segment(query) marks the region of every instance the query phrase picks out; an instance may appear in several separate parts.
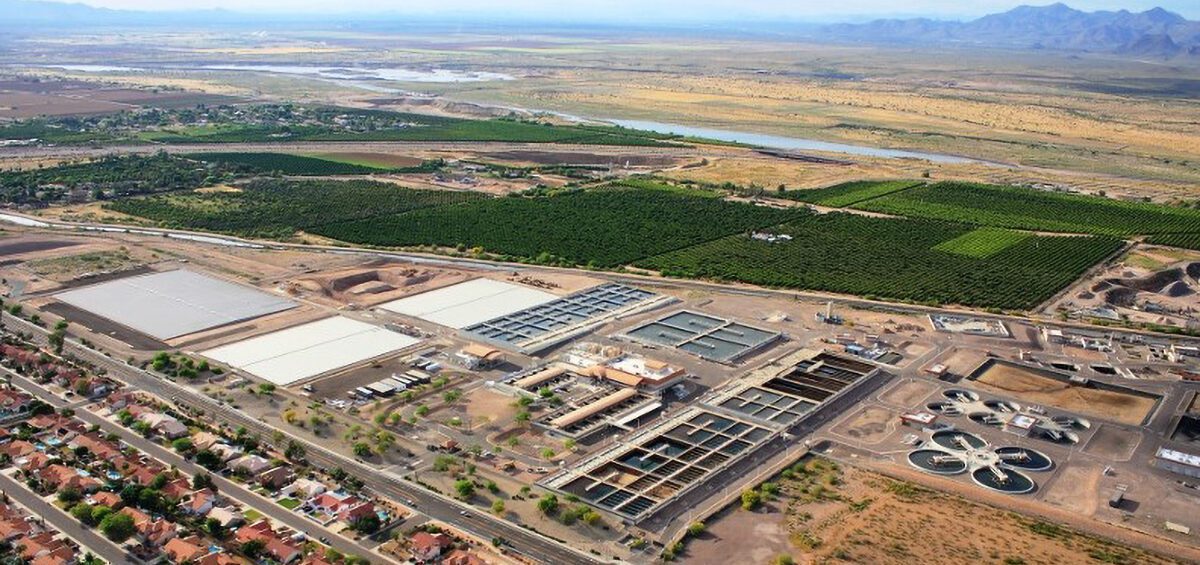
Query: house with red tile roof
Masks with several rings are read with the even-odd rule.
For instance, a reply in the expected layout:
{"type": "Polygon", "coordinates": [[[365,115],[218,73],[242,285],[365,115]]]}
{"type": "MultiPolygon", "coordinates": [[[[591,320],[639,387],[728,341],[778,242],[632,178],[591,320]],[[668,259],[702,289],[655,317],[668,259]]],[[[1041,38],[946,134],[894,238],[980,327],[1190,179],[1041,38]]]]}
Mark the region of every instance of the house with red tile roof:
{"type": "Polygon", "coordinates": [[[486,565],[485,561],[477,556],[462,549],[456,549],[442,557],[440,564],[445,565],[486,565]]]}
{"type": "Polygon", "coordinates": [[[36,452],[24,458],[20,466],[24,471],[36,471],[47,467],[55,458],[50,456],[43,452],[36,452]]]}
{"type": "Polygon", "coordinates": [[[161,492],[170,498],[179,499],[183,499],[192,493],[191,482],[186,478],[180,477],[170,481],[162,487],[161,492]]]}
{"type": "Polygon", "coordinates": [[[83,493],[96,492],[103,484],[93,477],[81,475],[78,470],[58,464],[51,464],[37,471],[37,477],[52,490],[59,490],[71,488],[83,493]]]}
{"type": "Polygon", "coordinates": [[[243,558],[230,555],[223,552],[219,552],[206,555],[196,561],[196,565],[252,565],[252,562],[243,558]]]}
{"type": "Polygon", "coordinates": [[[10,388],[4,388],[0,390],[0,418],[6,418],[27,413],[33,404],[33,396],[18,390],[10,388]]]}
{"type": "Polygon", "coordinates": [[[174,538],[170,540],[163,546],[163,550],[171,561],[178,564],[195,561],[209,553],[207,546],[201,538],[193,535],[186,538],[174,538]]]}
{"type": "Polygon", "coordinates": [[[285,465],[280,465],[260,473],[256,478],[259,485],[271,490],[276,490],[281,488],[290,483],[294,477],[294,473],[290,467],[285,465]]]}
{"type": "Polygon", "coordinates": [[[89,496],[85,499],[88,503],[94,506],[98,505],[107,507],[114,510],[118,510],[125,504],[119,495],[115,493],[104,491],[100,491],[89,496]]]}
{"type": "Polygon", "coordinates": [[[264,519],[240,528],[235,533],[235,538],[240,544],[252,540],[259,540],[263,542],[267,553],[280,563],[286,564],[302,558],[302,551],[299,546],[290,540],[285,539],[274,531],[267,520],[264,519]]]}
{"type": "Polygon", "coordinates": [[[80,421],[57,413],[40,414],[31,418],[26,422],[35,430],[38,435],[43,436],[48,434],[66,440],[73,438],[78,435],[86,432],[87,426],[80,421]]]}
{"type": "Polygon", "coordinates": [[[310,504],[322,512],[335,517],[340,520],[347,522],[352,522],[375,512],[374,504],[369,501],[363,500],[356,496],[331,492],[324,492],[310,500],[310,504]]]}
{"type": "Polygon", "coordinates": [[[137,416],[138,420],[148,425],[157,434],[168,439],[176,439],[189,435],[188,427],[172,416],[156,412],[147,412],[137,416]]]}
{"type": "Polygon", "coordinates": [[[135,508],[125,507],[118,512],[130,516],[133,520],[137,533],[136,537],[140,542],[154,546],[161,546],[171,539],[177,536],[177,529],[175,524],[164,519],[155,519],[135,508]]]}
{"type": "Polygon", "coordinates": [[[10,541],[31,535],[36,529],[34,525],[25,521],[24,517],[14,513],[13,515],[0,518],[0,540],[5,541],[10,541]]]}
{"type": "Polygon", "coordinates": [[[25,440],[13,440],[0,446],[0,454],[7,455],[10,459],[15,460],[36,453],[37,449],[35,445],[25,440]]]}
{"type": "Polygon", "coordinates": [[[85,448],[98,459],[103,460],[114,460],[122,455],[120,445],[103,438],[99,433],[85,433],[75,437],[66,444],[70,447],[75,448],[81,447],[85,448]]]}
{"type": "Polygon", "coordinates": [[[204,489],[193,493],[192,498],[182,505],[184,511],[193,515],[202,516],[208,514],[216,505],[219,500],[219,495],[215,492],[209,489],[204,489]]]}
{"type": "Polygon", "coordinates": [[[20,554],[22,558],[31,562],[36,559],[46,557],[53,559],[73,558],[75,550],[67,541],[60,539],[50,532],[44,532],[25,537],[15,542],[17,546],[21,548],[20,554]]]}
{"type": "Polygon", "coordinates": [[[410,536],[410,549],[413,559],[420,563],[427,563],[435,561],[442,553],[446,549],[452,545],[453,541],[451,537],[443,533],[431,534],[424,531],[419,531],[410,536]]]}

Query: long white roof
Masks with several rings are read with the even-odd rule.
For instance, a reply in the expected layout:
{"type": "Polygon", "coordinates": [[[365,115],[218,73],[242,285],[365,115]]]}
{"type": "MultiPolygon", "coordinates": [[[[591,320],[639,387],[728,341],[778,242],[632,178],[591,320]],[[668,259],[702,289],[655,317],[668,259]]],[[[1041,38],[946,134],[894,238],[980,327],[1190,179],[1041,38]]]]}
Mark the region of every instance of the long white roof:
{"type": "Polygon", "coordinates": [[[414,345],[420,340],[373,325],[342,317],[332,317],[227,345],[203,352],[204,356],[237,368],[276,384],[285,385],[346,367],[414,345]]]}
{"type": "Polygon", "coordinates": [[[67,291],[55,296],[59,301],[98,315],[155,338],[164,340],[293,308],[296,302],[258,290],[185,270],[176,270],[128,277],[67,291]]]}
{"type": "Polygon", "coordinates": [[[460,329],[555,300],[557,296],[534,288],[483,278],[475,279],[382,304],[382,309],[418,318],[456,329],[460,329]]]}

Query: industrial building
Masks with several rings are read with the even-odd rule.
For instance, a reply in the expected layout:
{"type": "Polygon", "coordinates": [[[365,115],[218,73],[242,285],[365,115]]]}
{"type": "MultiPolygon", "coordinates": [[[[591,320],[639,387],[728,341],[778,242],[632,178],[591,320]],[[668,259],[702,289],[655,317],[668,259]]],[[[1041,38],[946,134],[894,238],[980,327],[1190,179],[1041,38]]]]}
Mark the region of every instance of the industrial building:
{"type": "Polygon", "coordinates": [[[534,424],[552,435],[575,439],[583,439],[599,432],[614,429],[629,431],[638,420],[653,413],[662,407],[661,399],[620,382],[605,378],[596,371],[588,370],[580,371],[562,364],[535,370],[523,376],[519,375],[507,384],[518,394],[554,398],[559,405],[539,416],[534,424]]]}
{"type": "Polygon", "coordinates": [[[420,340],[373,325],[342,317],[332,317],[282,330],[205,351],[202,355],[278,385],[287,385],[389,354],[420,343],[420,340]]]}
{"type": "Polygon", "coordinates": [[[708,360],[730,363],[750,354],[781,338],[782,334],[691,311],[683,310],[626,331],[625,336],[632,340],[652,345],[672,347],[708,360]]]}
{"type": "Polygon", "coordinates": [[[469,337],[522,353],[531,354],[541,351],[589,331],[598,325],[617,318],[673,301],[671,297],[636,288],[614,283],[606,283],[557,299],[464,328],[469,337]]]}
{"type": "Polygon", "coordinates": [[[460,329],[556,300],[558,296],[533,288],[485,278],[479,278],[425,292],[383,304],[378,307],[385,310],[421,319],[452,328],[460,329]]]}
{"type": "Polygon", "coordinates": [[[295,302],[254,289],[186,270],[176,270],[128,277],[59,293],[55,297],[58,301],[102,317],[156,339],[165,340],[267,315],[297,307],[295,302]]]}
{"type": "MultiPolygon", "coordinates": [[[[673,503],[719,475],[732,476],[751,472],[755,462],[746,458],[753,453],[765,459],[797,442],[796,434],[804,433],[804,424],[820,413],[823,419],[852,405],[833,401],[852,392],[879,373],[873,365],[818,351],[800,350],[784,356],[702,399],[699,403],[645,429],[635,431],[580,462],[543,479],[540,485],[579,498],[596,507],[636,523],[657,514],[671,515],[673,503]]],[[[547,373],[538,379],[559,378],[563,373],[547,373]]]]}
{"type": "Polygon", "coordinates": [[[1160,468],[1189,477],[1200,478],[1200,456],[1162,447],[1157,450],[1155,457],[1155,465],[1160,468]]]}

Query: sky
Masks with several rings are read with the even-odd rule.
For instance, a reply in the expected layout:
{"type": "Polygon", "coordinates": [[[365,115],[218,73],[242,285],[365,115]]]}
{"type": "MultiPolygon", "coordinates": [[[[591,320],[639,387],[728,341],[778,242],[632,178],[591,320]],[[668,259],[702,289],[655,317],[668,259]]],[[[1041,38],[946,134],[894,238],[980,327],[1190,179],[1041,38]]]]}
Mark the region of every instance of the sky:
{"type": "MultiPolygon", "coordinates": [[[[479,14],[500,13],[516,16],[607,16],[611,19],[628,19],[629,15],[652,13],[694,19],[729,20],[780,17],[799,20],[819,20],[856,19],[864,17],[925,16],[953,19],[967,18],[1003,11],[1022,4],[1048,4],[1054,0],[841,0],[834,2],[823,0],[333,0],[81,0],[85,4],[111,8],[145,10],[175,10],[205,8],[222,8],[237,11],[296,13],[300,12],[333,13],[393,11],[402,13],[427,14],[466,12],[479,14]]],[[[1140,11],[1159,6],[1193,19],[1200,19],[1200,0],[1067,0],[1068,4],[1075,8],[1088,11],[1125,9],[1140,11]]]]}

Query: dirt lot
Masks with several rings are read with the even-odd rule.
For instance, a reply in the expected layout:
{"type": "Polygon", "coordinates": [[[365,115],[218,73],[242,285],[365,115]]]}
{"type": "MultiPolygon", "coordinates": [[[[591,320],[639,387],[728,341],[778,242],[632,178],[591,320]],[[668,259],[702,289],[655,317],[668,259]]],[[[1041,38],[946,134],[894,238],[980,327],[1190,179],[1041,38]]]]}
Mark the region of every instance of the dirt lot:
{"type": "Polygon", "coordinates": [[[316,273],[284,282],[284,288],[288,294],[325,303],[335,308],[351,304],[361,307],[370,306],[464,281],[471,277],[469,273],[414,265],[395,261],[377,260],[345,269],[316,273]]]}
{"type": "Polygon", "coordinates": [[[938,388],[933,383],[925,381],[915,381],[900,382],[890,389],[880,395],[880,399],[888,403],[898,406],[908,408],[916,407],[938,388]]]}
{"type": "Polygon", "coordinates": [[[315,157],[376,167],[411,167],[420,165],[424,160],[418,157],[388,153],[354,152],[313,153],[315,157]]]}
{"type": "Polygon", "coordinates": [[[1200,289],[1193,276],[1200,267],[1200,252],[1140,244],[1111,265],[1082,280],[1042,311],[1047,314],[1063,313],[1083,319],[1089,319],[1092,309],[1111,309],[1130,324],[1150,324],[1183,328],[1190,327],[1200,320],[1195,311],[1197,293],[1200,289]]]}
{"type": "Polygon", "coordinates": [[[1022,402],[1051,406],[1071,412],[1132,425],[1140,425],[1155,406],[1156,399],[1137,395],[1072,385],[1017,367],[996,363],[974,381],[982,389],[1013,397],[1022,402]]]}
{"type": "Polygon", "coordinates": [[[0,79],[0,118],[20,119],[41,116],[60,116],[111,113],[134,108],[141,106],[168,107],[192,106],[197,104],[229,102],[232,98],[194,92],[123,88],[116,88],[98,83],[74,80],[51,80],[35,81],[28,78],[0,79]]]}
{"type": "Polygon", "coordinates": [[[637,167],[664,168],[674,166],[681,162],[679,158],[662,155],[643,155],[634,153],[626,154],[603,154],[553,151],[505,151],[480,154],[484,158],[501,161],[539,165],[554,165],[558,164],[573,165],[626,166],[637,167]]]}
{"type": "Polygon", "coordinates": [[[1142,438],[1140,434],[1119,429],[1113,426],[1101,425],[1083,449],[1087,453],[1094,455],[1108,461],[1129,461],[1142,438]]]}
{"type": "Polygon", "coordinates": [[[809,460],[790,478],[779,479],[780,497],[754,513],[735,507],[713,521],[705,534],[689,543],[683,556],[686,563],[726,565],[734,555],[739,563],[769,563],[780,555],[789,555],[798,563],[846,562],[879,564],[1004,563],[1052,564],[1097,562],[1155,564],[1177,562],[1163,557],[1129,548],[1054,525],[855,468],[840,468],[826,460],[809,460]]]}
{"type": "Polygon", "coordinates": [[[897,424],[898,412],[879,406],[868,406],[846,420],[837,424],[832,430],[832,432],[865,444],[877,444],[888,436],[897,424]]]}

